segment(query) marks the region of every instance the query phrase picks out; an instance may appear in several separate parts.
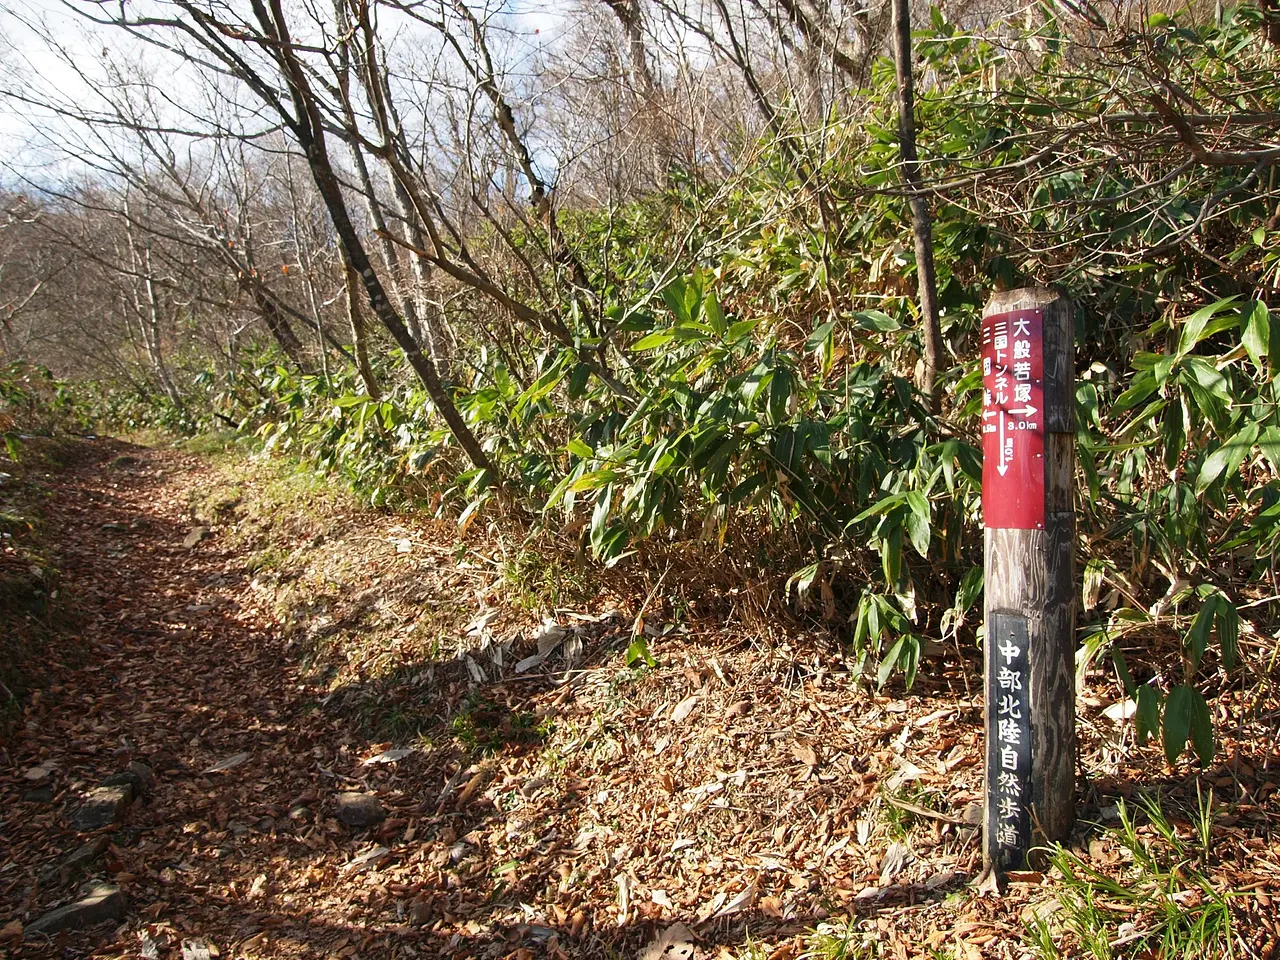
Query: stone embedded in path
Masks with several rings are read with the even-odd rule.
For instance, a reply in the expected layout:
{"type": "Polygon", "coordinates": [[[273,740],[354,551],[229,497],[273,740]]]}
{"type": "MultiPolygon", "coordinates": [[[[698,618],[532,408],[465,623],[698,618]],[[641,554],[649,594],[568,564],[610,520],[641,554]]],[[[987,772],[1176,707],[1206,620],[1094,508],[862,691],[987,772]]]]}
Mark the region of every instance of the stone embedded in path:
{"type": "Polygon", "coordinates": [[[74,850],[63,859],[61,866],[72,868],[81,868],[86,867],[103,854],[108,847],[108,838],[104,836],[99,836],[83,844],[74,850]]]}
{"type": "Polygon", "coordinates": [[[108,921],[121,919],[127,911],[127,904],[124,895],[117,887],[107,884],[98,884],[91,889],[86,897],[71,904],[50,911],[26,927],[25,934],[28,938],[41,934],[50,935],[65,930],[80,928],[108,921]]]}
{"type": "Polygon", "coordinates": [[[52,802],[54,794],[53,788],[46,786],[26,790],[22,796],[24,802],[47,804],[52,802]]]}
{"type": "Polygon", "coordinates": [[[184,548],[191,549],[198,545],[202,541],[212,535],[210,529],[205,526],[197,526],[192,528],[184,540],[182,544],[184,548]]]}
{"type": "Polygon", "coordinates": [[[56,767],[56,763],[53,760],[47,759],[39,765],[26,769],[23,775],[24,779],[31,781],[38,781],[47,779],[56,767]]]}
{"type": "Polygon", "coordinates": [[[100,786],[88,792],[72,819],[72,825],[78,832],[88,832],[102,828],[123,819],[133,798],[133,787],[128,784],[109,786],[100,786]]]}
{"type": "Polygon", "coordinates": [[[379,800],[372,794],[352,792],[338,793],[336,816],[343,823],[352,827],[368,827],[381,821],[386,817],[386,812],[379,800]]]}
{"type": "Polygon", "coordinates": [[[59,875],[65,883],[76,871],[86,871],[106,851],[109,842],[107,836],[98,836],[76,848],[59,861],[41,867],[39,873],[42,882],[48,884],[58,882],[59,875]]]}
{"type": "Polygon", "coordinates": [[[120,786],[127,785],[131,787],[136,797],[148,792],[154,783],[154,773],[149,765],[136,761],[131,761],[125,770],[102,780],[102,786],[120,786]]]}

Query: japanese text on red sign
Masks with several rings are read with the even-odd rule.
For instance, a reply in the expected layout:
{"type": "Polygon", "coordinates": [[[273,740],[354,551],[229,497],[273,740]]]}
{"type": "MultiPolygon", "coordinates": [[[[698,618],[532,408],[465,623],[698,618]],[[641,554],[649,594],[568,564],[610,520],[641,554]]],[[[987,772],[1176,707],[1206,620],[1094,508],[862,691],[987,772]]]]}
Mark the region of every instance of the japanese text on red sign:
{"type": "Polygon", "coordinates": [[[982,329],[983,410],[983,515],[986,528],[1036,529],[1044,527],[1043,313],[1037,309],[992,315],[984,319],[982,329]]]}

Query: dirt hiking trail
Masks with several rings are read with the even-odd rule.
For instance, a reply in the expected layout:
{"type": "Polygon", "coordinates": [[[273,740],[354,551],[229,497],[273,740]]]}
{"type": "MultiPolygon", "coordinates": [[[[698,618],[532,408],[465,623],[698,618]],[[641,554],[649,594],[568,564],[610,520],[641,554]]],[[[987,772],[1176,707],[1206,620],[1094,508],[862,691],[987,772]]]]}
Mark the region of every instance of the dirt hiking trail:
{"type": "MultiPolygon", "coordinates": [[[[0,884],[5,900],[19,892],[34,905],[89,876],[105,876],[122,894],[116,921],[128,915],[159,922],[161,939],[187,934],[223,946],[278,929],[273,955],[318,956],[365,944],[380,934],[351,923],[363,916],[369,897],[322,914],[309,896],[287,907],[275,894],[286,888],[303,891],[318,840],[305,835],[324,799],[356,781],[323,774],[349,742],[314,711],[317,695],[283,653],[270,625],[241,605],[248,573],[200,527],[192,531],[188,496],[208,468],[198,459],[99,441],[82,461],[60,477],[51,517],[64,579],[85,607],[77,667],[51,658],[48,688],[36,697],[5,757],[24,778],[23,802],[5,804],[6,870],[0,884]],[[86,807],[67,806],[76,794],[94,796],[86,807]]],[[[156,935],[130,936],[134,950],[157,951],[156,935]]],[[[53,944],[85,941],[77,934],[51,929],[53,944]]]]}

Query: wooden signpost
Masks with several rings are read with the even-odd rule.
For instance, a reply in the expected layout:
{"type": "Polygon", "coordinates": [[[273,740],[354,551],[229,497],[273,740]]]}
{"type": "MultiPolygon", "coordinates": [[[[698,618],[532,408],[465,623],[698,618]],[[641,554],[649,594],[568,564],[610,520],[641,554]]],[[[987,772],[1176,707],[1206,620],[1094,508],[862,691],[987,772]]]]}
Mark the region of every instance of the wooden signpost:
{"type": "Polygon", "coordinates": [[[1045,841],[1066,839],[1074,822],[1075,700],[1073,660],[1075,623],[1074,532],[1074,344],[1070,302],[1045,287],[998,292],[985,307],[982,329],[983,409],[983,510],[985,533],[985,696],[986,775],[983,863],[991,876],[1023,868],[1030,848],[1045,841]]]}

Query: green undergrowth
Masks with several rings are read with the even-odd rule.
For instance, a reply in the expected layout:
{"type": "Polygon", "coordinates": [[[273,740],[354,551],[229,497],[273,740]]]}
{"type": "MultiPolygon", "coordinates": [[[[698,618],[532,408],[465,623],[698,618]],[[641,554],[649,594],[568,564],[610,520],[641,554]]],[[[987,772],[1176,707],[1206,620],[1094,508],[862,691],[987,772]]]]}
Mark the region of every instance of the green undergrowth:
{"type": "Polygon", "coordinates": [[[147,426],[125,428],[115,433],[124,441],[142,446],[168,448],[216,460],[221,457],[231,457],[235,451],[248,452],[251,445],[242,434],[230,429],[212,427],[206,430],[189,434],[177,432],[161,426],[147,426]]]}
{"type": "Polygon", "coordinates": [[[599,571],[579,556],[564,556],[552,551],[523,547],[504,560],[502,567],[503,584],[508,601],[533,614],[539,614],[550,609],[579,608],[588,603],[598,594],[600,587],[599,571]]]}
{"type": "Polygon", "coordinates": [[[810,934],[806,942],[806,949],[801,955],[801,960],[874,960],[882,954],[875,940],[860,930],[858,922],[853,917],[820,923],[810,934]]]}
{"type": "Polygon", "coordinates": [[[511,711],[487,699],[480,693],[472,691],[450,722],[451,733],[456,741],[473,755],[485,755],[498,753],[508,748],[543,744],[554,728],[550,721],[538,718],[531,710],[511,711]]]}
{"type": "Polygon", "coordinates": [[[215,482],[192,491],[189,506],[194,521],[218,528],[232,547],[244,547],[254,551],[251,562],[267,568],[279,568],[280,549],[338,532],[344,519],[360,515],[364,508],[345,488],[314,469],[287,458],[251,456],[240,445],[229,445],[216,438],[205,441],[179,441],[183,449],[205,455],[214,466],[215,482]]]}
{"type": "Polygon", "coordinates": [[[1050,865],[1058,890],[1055,909],[1039,912],[1028,930],[1028,940],[1043,960],[1071,957],[1084,957],[1108,960],[1114,956],[1212,958],[1236,956],[1230,901],[1234,895],[1213,872],[1214,813],[1212,795],[1205,793],[1185,824],[1178,826],[1158,797],[1141,796],[1133,806],[1121,802],[1116,809],[1120,824],[1103,832],[1103,843],[1115,846],[1116,855],[1108,866],[1059,846],[1051,850],[1050,865]]]}
{"type": "Polygon", "coordinates": [[[905,840],[910,838],[914,829],[921,822],[921,815],[905,806],[894,804],[895,800],[908,805],[928,810],[934,809],[937,804],[936,795],[917,784],[906,784],[893,790],[882,786],[880,817],[890,836],[896,840],[905,840]]]}

